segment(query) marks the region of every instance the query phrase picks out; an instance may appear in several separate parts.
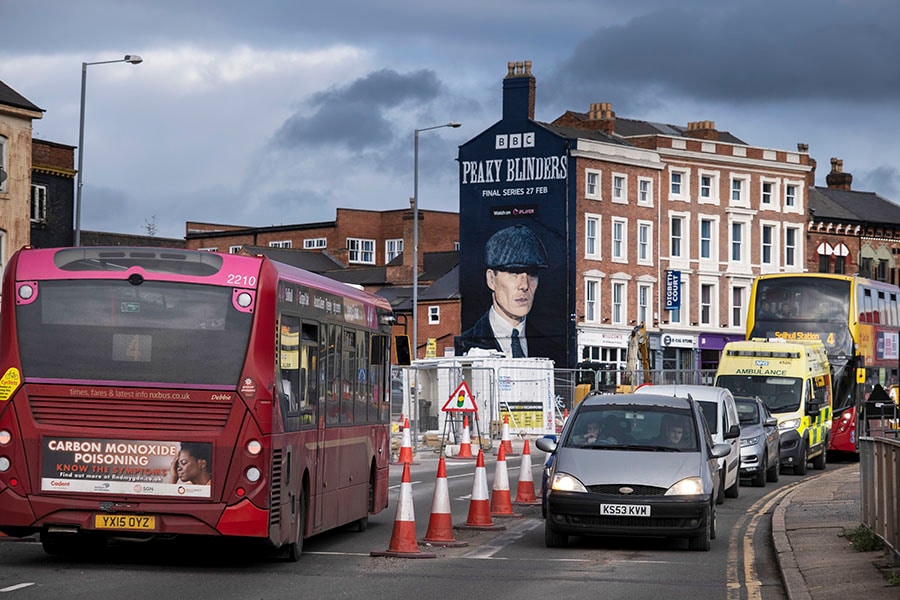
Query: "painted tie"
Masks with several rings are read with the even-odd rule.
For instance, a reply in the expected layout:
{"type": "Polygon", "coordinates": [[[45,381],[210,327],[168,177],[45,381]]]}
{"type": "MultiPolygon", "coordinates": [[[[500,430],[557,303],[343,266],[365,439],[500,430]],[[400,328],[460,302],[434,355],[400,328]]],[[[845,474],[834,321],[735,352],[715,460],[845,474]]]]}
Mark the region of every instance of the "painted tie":
{"type": "Polygon", "coordinates": [[[525,357],[519,337],[519,333],[517,329],[513,329],[511,336],[512,358],[523,358],[525,357]]]}

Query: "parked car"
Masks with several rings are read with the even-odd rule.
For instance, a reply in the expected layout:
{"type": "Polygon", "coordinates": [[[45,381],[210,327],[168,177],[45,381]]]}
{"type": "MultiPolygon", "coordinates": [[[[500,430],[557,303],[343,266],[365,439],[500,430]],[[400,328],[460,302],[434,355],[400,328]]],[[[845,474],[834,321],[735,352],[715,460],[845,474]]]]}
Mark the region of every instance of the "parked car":
{"type": "Polygon", "coordinates": [[[688,398],[643,394],[608,394],[590,393],[571,413],[557,441],[550,436],[536,440],[536,447],[550,454],[545,469],[545,543],[547,547],[564,547],[572,535],[688,537],[690,549],[707,551],[716,535],[716,501],[719,488],[717,460],[730,452],[730,445],[714,444],[699,405],[688,398]]]}
{"type": "Polygon", "coordinates": [[[727,456],[719,459],[720,480],[721,492],[718,497],[720,505],[726,497],[735,498],[739,496],[740,481],[739,477],[740,457],[740,426],[733,395],[727,388],[701,385],[652,385],[639,388],[636,392],[679,396],[692,398],[700,404],[714,442],[727,444],[732,448],[727,456]]]}
{"type": "Polygon", "coordinates": [[[740,476],[746,478],[750,478],[753,486],[764,487],[767,481],[776,483],[779,479],[780,463],[780,434],[777,424],[777,420],[763,401],[757,397],[747,397],[735,396],[735,401],[741,429],[740,445],[741,451],[740,476]]]}

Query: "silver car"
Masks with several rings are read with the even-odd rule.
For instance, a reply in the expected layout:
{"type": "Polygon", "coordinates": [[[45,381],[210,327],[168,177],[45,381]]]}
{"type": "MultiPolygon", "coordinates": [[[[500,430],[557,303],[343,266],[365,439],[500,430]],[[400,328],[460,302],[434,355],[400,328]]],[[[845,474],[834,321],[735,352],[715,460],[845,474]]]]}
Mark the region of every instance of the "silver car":
{"type": "Polygon", "coordinates": [[[730,447],[725,444],[713,444],[706,422],[697,403],[692,399],[648,394],[624,394],[608,395],[595,393],[587,396],[570,415],[558,441],[548,438],[537,439],[536,447],[550,454],[545,515],[545,543],[547,547],[564,547],[571,535],[654,536],[688,538],[690,549],[707,551],[716,535],[716,498],[719,488],[718,459],[728,454],[730,447]]]}
{"type": "Polygon", "coordinates": [[[736,396],[735,401],[741,427],[740,447],[740,477],[750,478],[753,486],[764,487],[767,481],[776,483],[779,479],[780,463],[780,435],[776,419],[762,400],[756,397],[744,397],[736,396]]]}

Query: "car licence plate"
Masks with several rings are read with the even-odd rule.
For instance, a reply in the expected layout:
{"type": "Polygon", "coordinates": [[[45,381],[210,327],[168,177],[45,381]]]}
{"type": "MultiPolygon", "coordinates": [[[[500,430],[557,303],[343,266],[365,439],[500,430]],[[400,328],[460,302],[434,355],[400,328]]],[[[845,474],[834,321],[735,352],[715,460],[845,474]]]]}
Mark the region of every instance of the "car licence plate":
{"type": "Polygon", "coordinates": [[[156,529],[156,523],[155,516],[141,515],[117,515],[95,514],[95,528],[100,529],[131,530],[143,531],[156,529]]]}
{"type": "Polygon", "coordinates": [[[616,516],[639,517],[650,517],[651,511],[651,505],[645,505],[610,504],[600,504],[600,512],[601,516],[616,516]]]}

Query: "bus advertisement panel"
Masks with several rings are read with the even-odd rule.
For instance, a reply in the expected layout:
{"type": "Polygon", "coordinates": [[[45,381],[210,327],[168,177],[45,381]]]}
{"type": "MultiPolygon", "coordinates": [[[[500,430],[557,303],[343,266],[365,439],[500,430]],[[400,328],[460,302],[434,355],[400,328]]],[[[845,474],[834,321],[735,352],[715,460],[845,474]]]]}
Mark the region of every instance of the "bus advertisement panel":
{"type": "Polygon", "coordinates": [[[0,354],[0,500],[0,531],[13,537],[38,533],[47,552],[73,551],[82,539],[98,540],[98,533],[152,537],[184,534],[262,538],[298,559],[304,537],[351,522],[363,529],[369,514],[386,508],[389,464],[390,305],[383,299],[317,275],[263,258],[163,248],[93,247],[18,251],[3,274],[0,354]]]}

